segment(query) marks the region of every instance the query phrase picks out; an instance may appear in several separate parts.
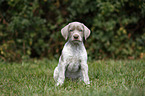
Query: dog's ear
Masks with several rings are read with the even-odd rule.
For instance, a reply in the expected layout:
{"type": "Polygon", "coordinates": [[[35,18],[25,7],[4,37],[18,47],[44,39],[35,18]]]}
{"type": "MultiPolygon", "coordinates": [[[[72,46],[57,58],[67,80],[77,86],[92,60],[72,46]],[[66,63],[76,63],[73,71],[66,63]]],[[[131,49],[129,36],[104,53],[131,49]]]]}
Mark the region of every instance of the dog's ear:
{"type": "Polygon", "coordinates": [[[91,32],[83,23],[84,30],[84,34],[85,40],[88,38],[91,32]]]}
{"type": "Polygon", "coordinates": [[[68,29],[70,24],[66,25],[63,29],[62,27],[61,32],[62,35],[65,39],[66,41],[68,37],[68,29]]]}

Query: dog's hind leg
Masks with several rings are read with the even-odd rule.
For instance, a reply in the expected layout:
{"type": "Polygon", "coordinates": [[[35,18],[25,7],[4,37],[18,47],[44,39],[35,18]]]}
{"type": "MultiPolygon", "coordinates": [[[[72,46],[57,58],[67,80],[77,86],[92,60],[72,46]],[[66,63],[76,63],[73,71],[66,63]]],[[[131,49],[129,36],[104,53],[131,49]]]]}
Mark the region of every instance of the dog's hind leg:
{"type": "Polygon", "coordinates": [[[54,73],[53,77],[56,82],[57,82],[57,81],[59,74],[58,67],[56,67],[54,71],[54,73]]]}

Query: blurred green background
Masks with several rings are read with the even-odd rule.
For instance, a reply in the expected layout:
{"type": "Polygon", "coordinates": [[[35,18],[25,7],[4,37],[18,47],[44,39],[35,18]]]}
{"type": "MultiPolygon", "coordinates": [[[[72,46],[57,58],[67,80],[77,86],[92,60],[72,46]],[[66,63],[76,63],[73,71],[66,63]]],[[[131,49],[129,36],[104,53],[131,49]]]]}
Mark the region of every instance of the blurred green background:
{"type": "Polygon", "coordinates": [[[60,31],[63,27],[69,23],[74,21],[78,21],[83,23],[91,30],[91,34],[89,38],[85,41],[85,45],[88,53],[89,59],[104,59],[108,58],[117,59],[129,59],[144,58],[145,54],[145,0],[0,0],[0,59],[6,61],[20,61],[24,59],[31,58],[44,58],[42,57],[51,58],[57,58],[60,56],[62,48],[66,41],[64,39],[61,35],[60,31]]]}

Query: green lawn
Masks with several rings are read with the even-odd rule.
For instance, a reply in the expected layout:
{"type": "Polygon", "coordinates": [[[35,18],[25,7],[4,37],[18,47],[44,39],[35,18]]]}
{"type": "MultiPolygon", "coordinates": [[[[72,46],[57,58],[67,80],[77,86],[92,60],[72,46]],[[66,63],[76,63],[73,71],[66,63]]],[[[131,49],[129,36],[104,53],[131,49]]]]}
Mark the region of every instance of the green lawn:
{"type": "Polygon", "coordinates": [[[31,96],[145,96],[145,60],[121,60],[113,61],[115,60],[94,61],[90,61],[88,62],[89,68],[89,75],[91,83],[90,86],[86,86],[83,82],[77,81],[65,80],[65,82],[63,86],[59,87],[55,87],[55,83],[53,77],[53,72],[55,67],[57,66],[58,60],[50,60],[44,59],[42,60],[33,60],[25,61],[21,63],[12,63],[0,62],[0,96],[31,96]]]}

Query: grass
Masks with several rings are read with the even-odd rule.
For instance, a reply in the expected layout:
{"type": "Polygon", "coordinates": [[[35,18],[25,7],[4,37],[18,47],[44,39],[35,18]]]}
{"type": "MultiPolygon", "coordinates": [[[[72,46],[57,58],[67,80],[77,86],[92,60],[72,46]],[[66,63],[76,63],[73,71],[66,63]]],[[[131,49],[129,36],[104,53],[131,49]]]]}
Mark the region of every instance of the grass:
{"type": "Polygon", "coordinates": [[[83,82],[77,81],[65,80],[65,83],[60,87],[55,87],[55,83],[53,77],[53,73],[54,69],[57,65],[58,61],[56,60],[49,60],[45,59],[41,60],[38,60],[34,59],[36,60],[31,60],[25,61],[21,63],[14,63],[0,62],[0,96],[145,96],[145,60],[120,60],[116,61],[112,60],[96,61],[90,61],[88,62],[89,68],[89,75],[91,83],[90,86],[86,86],[83,82]]]}

